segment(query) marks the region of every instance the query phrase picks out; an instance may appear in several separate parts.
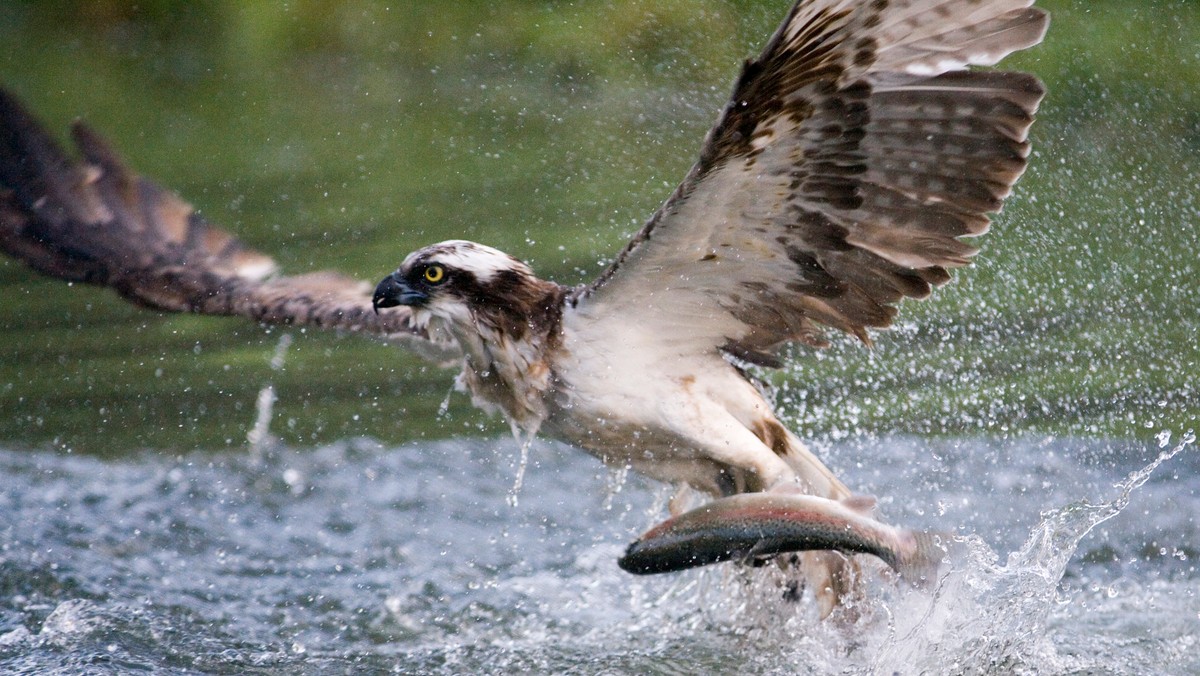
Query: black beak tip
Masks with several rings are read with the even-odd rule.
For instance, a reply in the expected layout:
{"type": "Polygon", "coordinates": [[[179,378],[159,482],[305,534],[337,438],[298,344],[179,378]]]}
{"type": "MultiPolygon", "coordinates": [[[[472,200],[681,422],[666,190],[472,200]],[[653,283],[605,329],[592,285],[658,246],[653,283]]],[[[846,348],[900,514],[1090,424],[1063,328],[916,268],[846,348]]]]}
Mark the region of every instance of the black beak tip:
{"type": "Polygon", "coordinates": [[[394,307],[401,304],[400,299],[405,290],[404,286],[394,274],[386,277],[379,283],[374,292],[372,299],[373,309],[377,315],[381,308],[387,308],[394,307]]]}
{"type": "Polygon", "coordinates": [[[410,306],[420,306],[425,304],[429,298],[428,293],[424,290],[411,285],[395,272],[381,281],[374,292],[372,299],[373,308],[377,314],[381,308],[388,308],[401,305],[410,306]]]}

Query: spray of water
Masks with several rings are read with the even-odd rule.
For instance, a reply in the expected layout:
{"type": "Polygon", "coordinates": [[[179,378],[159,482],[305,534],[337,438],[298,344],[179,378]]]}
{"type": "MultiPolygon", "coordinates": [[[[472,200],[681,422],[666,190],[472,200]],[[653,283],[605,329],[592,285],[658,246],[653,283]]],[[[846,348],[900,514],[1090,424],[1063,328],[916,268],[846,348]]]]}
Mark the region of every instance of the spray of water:
{"type": "Polygon", "coordinates": [[[1161,453],[1151,462],[1115,484],[1115,493],[1109,499],[1084,499],[1043,512],[1023,544],[1003,559],[982,538],[972,535],[953,539],[939,579],[931,590],[916,590],[877,581],[865,596],[829,620],[819,620],[808,604],[792,604],[782,598],[789,574],[772,566],[756,569],[732,566],[713,568],[695,577],[683,578],[659,598],[646,601],[646,607],[664,613],[683,597],[697,597],[702,614],[672,620],[674,632],[692,622],[695,630],[719,626],[748,642],[747,648],[764,660],[760,666],[769,671],[797,667],[835,673],[1056,673],[1089,668],[1085,658],[1060,654],[1055,637],[1055,610],[1073,602],[1060,586],[1068,565],[1084,538],[1099,525],[1123,512],[1136,492],[1163,463],[1194,447],[1196,436],[1190,431],[1171,446],[1168,435],[1159,435],[1161,453]]]}
{"type": "MultiPolygon", "coordinates": [[[[256,399],[256,416],[254,425],[247,435],[247,440],[250,445],[251,454],[254,459],[261,460],[271,439],[269,431],[270,422],[273,414],[273,405],[278,399],[272,382],[268,382],[260,390],[256,399]]],[[[291,334],[285,333],[280,336],[269,364],[274,372],[283,369],[287,351],[292,342],[291,334]]]]}
{"type": "Polygon", "coordinates": [[[1129,503],[1131,497],[1162,464],[1194,445],[1195,435],[1191,431],[1174,446],[1163,450],[1154,461],[1115,484],[1116,496],[1096,503],[1086,498],[1056,509],[1046,510],[1022,546],[1010,554],[1002,566],[996,553],[977,536],[961,538],[959,551],[951,554],[952,569],[942,578],[933,596],[907,595],[892,608],[873,661],[876,669],[901,665],[923,665],[925,669],[947,668],[956,673],[983,673],[998,669],[1009,671],[1039,670],[1059,660],[1048,628],[1052,610],[1070,600],[1060,595],[1059,586],[1068,564],[1084,537],[1100,524],[1118,515],[1129,503]]]}
{"type": "Polygon", "coordinates": [[[528,465],[530,448],[534,440],[536,431],[527,432],[513,425],[513,434],[520,444],[520,450],[514,477],[513,483],[506,497],[506,502],[512,509],[519,505],[519,494],[522,489],[528,465]]]}

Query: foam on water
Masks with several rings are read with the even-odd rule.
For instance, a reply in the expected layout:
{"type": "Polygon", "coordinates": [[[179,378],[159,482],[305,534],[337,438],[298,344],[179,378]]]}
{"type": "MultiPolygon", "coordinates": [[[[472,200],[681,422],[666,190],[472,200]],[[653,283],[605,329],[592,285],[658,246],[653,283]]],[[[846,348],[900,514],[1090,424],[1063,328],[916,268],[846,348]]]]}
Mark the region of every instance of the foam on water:
{"type": "Polygon", "coordinates": [[[1086,499],[1045,511],[1024,544],[999,565],[996,553],[978,536],[963,537],[960,558],[927,600],[916,594],[908,594],[898,609],[889,612],[889,631],[872,662],[873,671],[924,672],[946,669],[955,673],[988,673],[1000,669],[1056,672],[1113,668],[1106,657],[1087,665],[1077,656],[1060,655],[1048,630],[1052,613],[1060,606],[1072,603],[1059,587],[1068,565],[1084,538],[1100,524],[1118,515],[1129,503],[1134,491],[1146,483],[1161,464],[1195,443],[1192,434],[1117,484],[1114,497],[1094,503],[1086,499]]]}
{"type": "Polygon", "coordinates": [[[315,449],[271,451],[258,463],[246,454],[146,453],[116,461],[38,452],[0,451],[0,670],[6,673],[243,672],[607,672],[922,673],[1175,673],[1199,669],[1200,602],[1196,593],[1200,463],[1188,436],[1149,462],[1156,449],[1138,444],[1050,439],[923,441],[903,438],[840,443],[821,450],[856,487],[878,496],[886,518],[909,525],[961,530],[938,585],[926,592],[875,581],[873,594],[841,619],[820,623],[809,605],[785,602],[778,569],[728,566],[644,579],[622,574],[614,564],[625,544],[661,515],[663,491],[630,476],[615,494],[608,472],[580,453],[552,444],[534,444],[519,504],[506,505],[517,448],[513,441],[454,441],[389,449],[361,439],[315,449]]]}

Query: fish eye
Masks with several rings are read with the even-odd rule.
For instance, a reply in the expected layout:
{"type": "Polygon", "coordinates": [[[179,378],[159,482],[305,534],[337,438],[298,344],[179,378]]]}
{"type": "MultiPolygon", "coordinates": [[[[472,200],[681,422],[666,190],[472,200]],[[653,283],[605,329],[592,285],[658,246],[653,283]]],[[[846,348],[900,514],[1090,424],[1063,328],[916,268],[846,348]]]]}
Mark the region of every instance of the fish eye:
{"type": "Polygon", "coordinates": [[[445,269],[439,265],[430,265],[424,271],[423,276],[426,282],[433,284],[438,284],[445,280],[445,269]]]}

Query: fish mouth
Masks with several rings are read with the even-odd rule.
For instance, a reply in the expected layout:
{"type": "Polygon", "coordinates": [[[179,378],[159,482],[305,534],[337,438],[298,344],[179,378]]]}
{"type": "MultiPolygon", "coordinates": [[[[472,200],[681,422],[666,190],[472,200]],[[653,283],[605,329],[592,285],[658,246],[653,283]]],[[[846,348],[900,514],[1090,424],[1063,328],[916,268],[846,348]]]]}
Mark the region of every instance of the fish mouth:
{"type": "Polygon", "coordinates": [[[729,534],[715,534],[694,533],[673,539],[667,547],[662,542],[639,540],[629,545],[624,555],[618,559],[618,566],[626,572],[637,575],[649,575],[676,572],[730,560],[746,558],[753,546],[736,537],[729,538],[729,534]]]}

